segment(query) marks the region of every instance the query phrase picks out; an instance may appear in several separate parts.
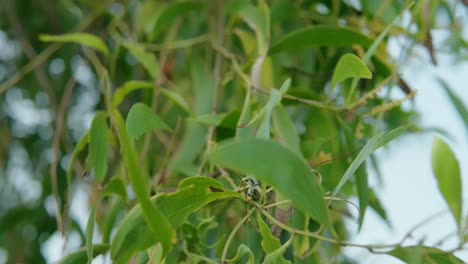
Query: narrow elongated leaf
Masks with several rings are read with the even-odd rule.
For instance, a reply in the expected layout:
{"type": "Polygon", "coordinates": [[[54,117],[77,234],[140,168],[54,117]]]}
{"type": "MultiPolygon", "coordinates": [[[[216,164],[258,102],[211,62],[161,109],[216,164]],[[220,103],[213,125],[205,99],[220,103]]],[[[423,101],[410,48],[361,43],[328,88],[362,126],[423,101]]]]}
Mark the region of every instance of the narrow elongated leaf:
{"type": "Polygon", "coordinates": [[[143,46],[139,45],[138,43],[122,42],[122,45],[128,49],[128,50],[138,61],[145,69],[150,76],[154,79],[157,79],[159,72],[158,66],[156,58],[154,54],[145,50],[143,46]]]}
{"type": "MultiPolygon", "coordinates": [[[[308,232],[309,230],[309,217],[299,210],[294,210],[290,221],[290,226],[299,230],[302,230],[308,232]]],[[[310,246],[310,240],[308,236],[302,235],[296,235],[294,238],[293,243],[293,247],[294,255],[298,256],[302,256],[309,250],[310,246]]]]}
{"type": "Polygon", "coordinates": [[[126,125],[129,135],[134,138],[140,137],[142,135],[155,129],[166,130],[170,130],[170,129],[159,116],[152,111],[148,106],[142,103],[135,103],[130,110],[127,117],[126,125]]]}
{"type": "Polygon", "coordinates": [[[448,96],[453,106],[454,106],[463,122],[464,123],[468,134],[468,110],[461,99],[452,91],[447,83],[441,79],[439,79],[439,83],[441,84],[448,96]]]}
{"type": "Polygon", "coordinates": [[[94,173],[95,177],[98,182],[102,182],[106,175],[108,166],[107,161],[108,163],[109,142],[108,135],[108,131],[106,118],[106,114],[103,112],[98,112],[95,116],[91,125],[90,134],[90,164],[94,169],[94,173]]]}
{"type": "Polygon", "coordinates": [[[323,225],[334,234],[334,230],[329,218],[323,195],[323,191],[317,180],[304,160],[288,149],[277,143],[271,141],[259,139],[244,139],[237,141],[229,141],[218,146],[213,152],[208,155],[208,159],[212,162],[224,167],[234,169],[247,174],[252,174],[269,185],[289,199],[300,209],[304,211],[314,219],[323,225]]]}
{"type": "MultiPolygon", "coordinates": [[[[87,263],[88,259],[87,250],[87,248],[81,248],[58,261],[59,264],[80,264],[87,263]]],[[[109,248],[110,247],[106,244],[101,244],[97,245],[92,245],[93,258],[97,256],[98,255],[105,253],[109,248]]]]}
{"type": "Polygon", "coordinates": [[[387,253],[388,254],[397,258],[407,263],[414,263],[417,258],[421,264],[431,264],[435,263],[440,264],[463,264],[464,262],[460,259],[451,253],[442,251],[442,250],[435,248],[427,247],[420,245],[419,246],[401,247],[395,249],[387,253]]]}
{"type": "MultiPolygon", "coordinates": [[[[369,201],[369,193],[368,178],[366,166],[366,162],[356,169],[355,181],[359,202],[359,208],[360,212],[359,223],[359,230],[361,229],[365,214],[369,201]]],[[[350,126],[343,120],[339,117],[339,122],[345,138],[346,142],[346,146],[345,151],[350,152],[357,149],[356,140],[355,136],[350,126]]]]}
{"type": "Polygon", "coordinates": [[[109,50],[105,43],[98,37],[94,35],[87,33],[68,33],[70,34],[56,35],[50,35],[44,34],[39,36],[39,39],[44,42],[68,42],[80,44],[94,49],[102,52],[105,56],[109,56],[109,50]]]}
{"type": "MultiPolygon", "coordinates": [[[[392,27],[396,25],[397,22],[405,11],[409,9],[414,3],[415,2],[411,2],[409,6],[408,6],[396,17],[394,19],[379,35],[368,48],[363,58],[363,62],[366,64],[370,61],[371,57],[376,53],[377,49],[383,41],[392,27]]],[[[354,78],[351,87],[350,91],[348,95],[348,103],[353,97],[354,93],[358,80],[357,78],[354,78]]],[[[386,62],[382,62],[383,65],[386,62]]],[[[376,68],[378,68],[377,65],[376,68]]]]}
{"type": "Polygon", "coordinates": [[[209,114],[197,116],[195,120],[201,124],[202,124],[209,127],[210,126],[218,126],[225,118],[228,114],[229,113],[221,113],[217,114],[209,114]]]}
{"type": "Polygon", "coordinates": [[[332,196],[336,196],[337,194],[348,180],[349,180],[359,167],[369,156],[379,148],[394,139],[406,130],[407,128],[406,126],[402,126],[397,128],[386,133],[382,132],[377,133],[363,148],[348,168],[333,192],[332,196]]]}
{"type": "Polygon", "coordinates": [[[227,259],[226,262],[229,263],[238,263],[242,260],[245,255],[247,255],[248,258],[246,264],[254,264],[254,256],[252,252],[245,244],[241,244],[238,249],[236,255],[231,259],[227,259]]]}
{"type": "Polygon", "coordinates": [[[193,1],[184,1],[180,2],[175,2],[171,4],[166,8],[165,8],[157,19],[152,30],[152,39],[155,39],[165,28],[169,27],[178,16],[182,16],[192,11],[196,11],[201,7],[200,3],[193,1]]]}
{"type": "Polygon", "coordinates": [[[138,162],[138,159],[129,136],[123,120],[120,114],[117,110],[114,110],[113,115],[116,121],[121,148],[130,183],[144,214],[144,218],[148,224],[150,232],[147,233],[154,239],[152,241],[161,242],[165,253],[166,253],[170,250],[172,237],[172,230],[170,225],[165,216],[161,212],[157,206],[150,201],[147,179],[144,175],[138,162]]]}
{"type": "Polygon", "coordinates": [[[364,62],[358,57],[353,54],[346,54],[341,57],[336,66],[332,76],[331,85],[331,89],[330,93],[332,93],[336,87],[336,85],[346,79],[351,78],[359,78],[372,79],[372,74],[364,62]]]}
{"type": "Polygon", "coordinates": [[[193,81],[193,85],[195,93],[195,98],[194,111],[196,115],[207,114],[211,112],[213,107],[214,101],[214,97],[215,91],[214,82],[203,61],[199,59],[195,59],[191,67],[191,76],[193,81]]]}
{"type": "Polygon", "coordinates": [[[121,177],[113,177],[104,187],[103,191],[102,189],[101,197],[104,197],[112,195],[116,195],[120,197],[123,201],[127,202],[128,199],[125,185],[121,177]]]}
{"type": "Polygon", "coordinates": [[[289,33],[283,37],[273,45],[268,54],[274,54],[285,51],[298,50],[307,48],[328,46],[326,47],[342,47],[351,46],[355,44],[361,45],[366,47],[372,45],[372,39],[361,33],[350,28],[331,25],[319,25],[315,26],[311,26],[289,33]]]}
{"type": "MultiPolygon", "coordinates": [[[[180,181],[177,192],[166,194],[160,194],[151,198],[152,204],[158,207],[162,213],[167,219],[173,228],[178,228],[184,223],[189,215],[215,200],[229,198],[233,198],[244,199],[239,193],[231,191],[224,190],[222,184],[213,178],[203,177],[190,177],[180,181]]],[[[128,213],[119,225],[111,244],[111,259],[124,262],[137,252],[144,250],[155,244],[158,241],[152,235],[146,222],[140,205],[137,205],[128,213]]]]}
{"type": "Polygon", "coordinates": [[[286,250],[292,242],[293,238],[291,237],[287,242],[280,247],[274,251],[267,254],[264,260],[263,264],[282,264],[291,263],[291,261],[286,260],[283,258],[283,254],[284,254],[286,250]]]}
{"type": "Polygon", "coordinates": [[[262,236],[262,241],[261,243],[262,247],[266,253],[270,253],[281,247],[281,244],[278,238],[275,238],[272,234],[270,229],[267,225],[263,220],[259,214],[257,214],[257,221],[260,233],[262,236]]]}
{"type": "Polygon", "coordinates": [[[255,53],[256,44],[255,39],[252,33],[241,29],[238,28],[234,29],[234,34],[238,37],[241,42],[245,55],[246,53],[247,58],[254,59],[255,53]]]}
{"type": "Polygon", "coordinates": [[[90,264],[92,263],[92,260],[94,256],[93,253],[93,247],[92,243],[94,230],[95,214],[95,207],[93,207],[89,216],[86,227],[86,238],[87,258],[87,263],[90,264]]]}
{"type": "Polygon", "coordinates": [[[432,168],[438,184],[439,190],[447,203],[459,227],[461,226],[462,214],[462,188],[461,175],[459,165],[455,155],[446,142],[437,136],[433,141],[432,150],[432,168]]]}
{"type": "Polygon", "coordinates": [[[270,135],[271,121],[273,110],[280,102],[282,98],[282,95],[286,93],[290,87],[291,79],[287,79],[283,84],[279,90],[271,90],[269,100],[266,106],[255,116],[251,122],[252,123],[261,118],[261,123],[256,135],[257,138],[269,139],[270,135]]]}
{"type": "Polygon", "coordinates": [[[127,95],[132,92],[141,89],[152,89],[153,87],[153,83],[145,81],[132,80],[132,81],[125,82],[122,87],[119,88],[115,93],[112,98],[112,106],[116,108],[117,107],[121,104],[127,95]]]}
{"type": "Polygon", "coordinates": [[[269,19],[270,19],[269,9],[267,5],[263,1],[259,1],[259,6],[247,5],[239,10],[239,14],[253,30],[255,30],[257,38],[257,45],[259,54],[266,54],[269,45],[270,37],[270,23],[269,19]]]}
{"type": "Polygon", "coordinates": [[[356,184],[359,201],[360,216],[359,221],[359,230],[361,229],[364,219],[366,210],[369,203],[369,193],[368,176],[366,167],[366,163],[365,163],[358,167],[356,171],[355,180],[356,178],[356,184]]]}
{"type": "Polygon", "coordinates": [[[379,199],[375,193],[372,189],[369,189],[369,205],[381,218],[387,225],[390,229],[392,227],[391,223],[387,217],[387,213],[386,213],[385,209],[379,199]]]}
{"type": "Polygon", "coordinates": [[[189,105],[182,96],[181,96],[175,92],[164,88],[161,88],[161,94],[165,96],[172,101],[179,107],[183,110],[190,115],[192,115],[189,105]]]}
{"type": "Polygon", "coordinates": [[[285,108],[281,105],[277,105],[274,109],[273,114],[273,122],[275,134],[276,138],[285,146],[295,153],[300,156],[302,155],[300,147],[300,138],[294,123],[290,116],[288,114],[285,108]]]}
{"type": "Polygon", "coordinates": [[[125,204],[124,200],[120,199],[112,199],[112,200],[104,218],[102,226],[102,239],[103,243],[109,243],[111,234],[112,231],[120,213],[124,211],[125,209],[125,204]]]}
{"type": "Polygon", "coordinates": [[[194,120],[187,120],[187,128],[183,137],[182,143],[177,152],[169,164],[169,169],[177,171],[183,173],[187,176],[192,176],[197,174],[197,167],[193,164],[195,159],[199,155],[205,144],[205,140],[200,140],[201,138],[205,138],[208,131],[208,129],[194,120]]]}

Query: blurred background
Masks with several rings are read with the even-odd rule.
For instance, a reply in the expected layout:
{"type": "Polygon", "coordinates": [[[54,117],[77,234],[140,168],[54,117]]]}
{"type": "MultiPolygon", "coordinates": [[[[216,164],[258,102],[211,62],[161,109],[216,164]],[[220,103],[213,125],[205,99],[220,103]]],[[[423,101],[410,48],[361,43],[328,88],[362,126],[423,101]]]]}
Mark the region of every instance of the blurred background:
{"type": "MultiPolygon", "coordinates": [[[[86,179],[75,180],[69,213],[73,229],[68,233],[66,243],[57,230],[54,199],[52,193],[51,166],[56,166],[58,173],[58,188],[62,193],[65,182],[64,177],[74,145],[90,126],[93,117],[101,102],[97,76],[81,54],[69,49],[60,50],[38,40],[38,33],[58,34],[73,31],[95,7],[90,1],[56,0],[2,0],[0,7],[0,240],[0,263],[47,263],[54,262],[83,245],[83,234],[89,213],[88,199],[92,192],[86,179]],[[61,102],[67,95],[70,75],[76,86],[69,101],[65,120],[57,120],[61,102]],[[59,126],[63,126],[62,142],[53,142],[59,126]],[[60,145],[60,151],[55,153],[54,143],[60,145]]],[[[355,220],[346,221],[352,241],[368,244],[397,242],[412,228],[433,215],[442,212],[430,222],[417,229],[407,243],[421,242],[450,250],[456,243],[455,225],[439,192],[431,168],[431,143],[436,133],[447,139],[460,162],[463,179],[463,190],[468,189],[468,124],[461,118],[447,92],[447,88],[468,106],[468,10],[466,1],[426,1],[442,7],[434,15],[433,27],[430,31],[432,48],[403,36],[390,37],[386,48],[400,67],[401,76],[417,94],[413,100],[404,102],[401,108],[418,113],[418,124],[425,132],[403,136],[376,153],[381,175],[370,177],[370,184],[379,195],[387,220],[369,209],[361,232],[357,232],[355,220]]],[[[396,259],[388,256],[371,254],[367,251],[347,247],[343,253],[357,263],[401,263],[396,259]]],[[[109,5],[103,18],[94,23],[93,27],[104,28],[108,20],[125,5],[116,2],[109,5]]],[[[363,1],[345,1],[349,9],[363,12],[363,1]]],[[[414,26],[414,19],[407,13],[398,24],[403,28],[414,26]]],[[[133,57],[127,55],[121,61],[130,67],[136,63],[133,57]]],[[[465,216],[468,211],[468,191],[463,193],[465,216]]],[[[393,88],[391,98],[402,98],[402,91],[393,88]]],[[[328,1],[322,5],[315,5],[317,12],[325,16],[328,11],[321,11],[328,1]]],[[[468,263],[468,251],[456,253],[459,257],[468,263]]],[[[97,231],[95,239],[100,239],[97,231]]]]}

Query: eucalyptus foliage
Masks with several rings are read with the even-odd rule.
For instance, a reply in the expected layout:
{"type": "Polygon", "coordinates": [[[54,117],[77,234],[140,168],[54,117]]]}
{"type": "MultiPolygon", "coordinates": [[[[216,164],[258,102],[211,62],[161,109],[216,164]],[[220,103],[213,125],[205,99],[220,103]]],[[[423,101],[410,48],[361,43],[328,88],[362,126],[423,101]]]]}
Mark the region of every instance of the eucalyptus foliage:
{"type": "MultiPolygon", "coordinates": [[[[45,263],[43,243],[55,232],[67,237],[78,235],[82,248],[63,258],[60,263],[90,263],[98,255],[104,255],[118,263],[354,263],[342,255],[343,246],[366,248],[372,254],[386,254],[409,263],[463,263],[454,254],[467,240],[466,217],[462,211],[461,176],[458,161],[449,145],[441,138],[435,138],[432,154],[435,179],[458,228],[460,245],[449,252],[431,245],[401,243],[381,245],[351,243],[347,228],[360,229],[367,210],[374,210],[385,222],[389,219],[369,178],[379,176],[379,163],[372,154],[405,133],[421,132],[418,113],[401,103],[410,105],[416,91],[400,75],[400,68],[416,45],[424,47],[436,64],[430,29],[441,26],[437,16],[446,16],[452,31],[447,43],[454,58],[466,57],[467,44],[453,11],[465,2],[429,0],[425,1],[293,1],[283,0],[179,1],[145,0],[106,1],[78,0],[46,1],[6,0],[2,2],[1,36],[13,43],[10,56],[0,57],[3,74],[0,86],[0,104],[7,114],[0,112],[0,164],[1,168],[0,247],[7,250],[9,263],[45,263]],[[25,167],[19,174],[30,174],[32,184],[25,184],[25,190],[12,189],[15,183],[6,176],[15,164],[25,167]],[[19,101],[36,107],[35,120],[25,124],[12,110],[12,104],[19,101]],[[387,48],[389,39],[405,39],[400,58],[391,57],[387,48]],[[91,209],[86,226],[79,226],[86,218],[71,213],[76,203],[86,203],[91,209]],[[344,225],[349,216],[354,214],[355,226],[344,225]],[[389,96],[391,90],[398,90],[399,100],[389,96]],[[346,202],[354,197],[358,199],[358,206],[346,202]],[[79,198],[84,189],[88,200],[79,198]],[[27,192],[36,193],[29,201],[27,192]]],[[[465,105],[443,84],[463,120],[467,121],[465,105]]]]}

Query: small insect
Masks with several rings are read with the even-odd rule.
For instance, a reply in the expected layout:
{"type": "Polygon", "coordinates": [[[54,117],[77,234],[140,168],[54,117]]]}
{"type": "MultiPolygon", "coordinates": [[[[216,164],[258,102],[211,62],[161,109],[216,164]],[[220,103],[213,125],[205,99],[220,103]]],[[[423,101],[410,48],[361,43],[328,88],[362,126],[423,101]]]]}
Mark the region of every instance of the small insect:
{"type": "Polygon", "coordinates": [[[243,193],[246,200],[249,201],[261,202],[263,199],[262,190],[259,181],[253,178],[249,177],[243,177],[241,181],[238,191],[243,193]]]}

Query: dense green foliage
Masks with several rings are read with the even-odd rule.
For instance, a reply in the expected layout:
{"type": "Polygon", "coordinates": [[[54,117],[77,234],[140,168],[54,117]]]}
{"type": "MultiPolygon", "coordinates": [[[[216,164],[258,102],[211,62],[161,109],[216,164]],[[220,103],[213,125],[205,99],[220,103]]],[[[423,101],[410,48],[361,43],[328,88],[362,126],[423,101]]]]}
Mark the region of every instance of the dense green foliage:
{"type": "MultiPolygon", "coordinates": [[[[453,253],[463,247],[468,237],[462,202],[461,177],[457,159],[445,140],[435,139],[432,152],[434,173],[441,193],[458,225],[460,245],[450,252],[422,245],[359,245],[350,243],[345,220],[352,213],[360,229],[367,210],[375,210],[384,221],[389,221],[375,191],[369,185],[369,177],[378,177],[379,165],[372,153],[405,133],[419,133],[418,114],[410,107],[400,107],[416,95],[399,74],[399,69],[416,45],[424,46],[436,64],[430,29],[440,27],[437,16],[446,17],[452,32],[446,42],[454,58],[466,58],[467,44],[454,14],[454,8],[464,8],[461,2],[431,0],[423,1],[306,1],[273,0],[189,1],[135,0],[110,1],[72,0],[48,1],[6,0],[2,2],[0,22],[4,46],[11,49],[1,56],[0,113],[0,248],[6,249],[9,263],[44,263],[42,244],[56,231],[65,236],[79,235],[82,248],[62,259],[61,263],[90,263],[95,255],[106,254],[116,263],[232,263],[354,263],[342,255],[344,245],[365,248],[372,254],[387,254],[409,263],[463,263],[453,253]],[[399,58],[391,57],[386,46],[392,37],[406,40],[399,58]],[[80,224],[84,217],[72,213],[76,202],[87,203],[91,213],[84,229],[80,224]],[[401,99],[392,100],[389,93],[397,89],[401,99]],[[356,196],[359,204],[354,207],[345,202],[356,196]],[[76,195],[84,190],[88,201],[76,195]]],[[[444,85],[458,112],[467,121],[465,105],[444,85]]]]}

